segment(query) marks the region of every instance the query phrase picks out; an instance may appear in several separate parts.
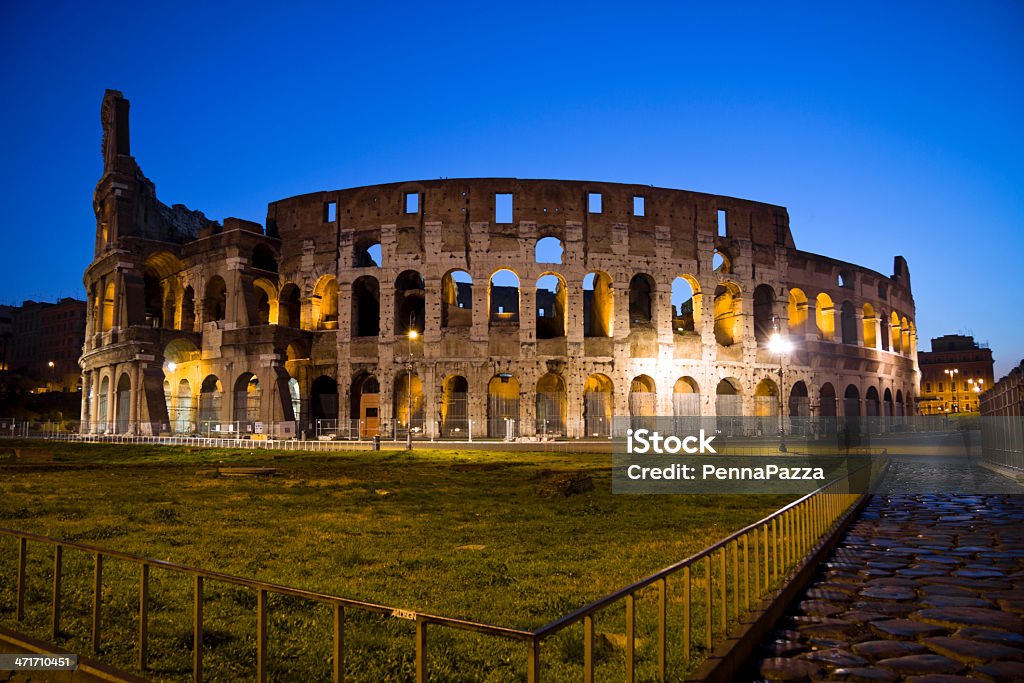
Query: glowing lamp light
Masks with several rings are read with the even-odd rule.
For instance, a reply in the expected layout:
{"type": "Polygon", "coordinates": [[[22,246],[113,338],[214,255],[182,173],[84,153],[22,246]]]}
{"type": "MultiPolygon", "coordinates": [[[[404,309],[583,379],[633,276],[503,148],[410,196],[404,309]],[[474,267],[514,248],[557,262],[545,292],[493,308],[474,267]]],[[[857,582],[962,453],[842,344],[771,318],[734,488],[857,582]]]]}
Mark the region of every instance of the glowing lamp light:
{"type": "Polygon", "coordinates": [[[409,339],[414,340],[418,339],[418,331],[414,329],[411,329],[408,334],[409,339]]]}
{"type": "Polygon", "coordinates": [[[773,333],[768,342],[768,347],[771,352],[777,354],[789,354],[793,349],[793,343],[787,338],[783,337],[777,333],[773,333]]]}
{"type": "Polygon", "coordinates": [[[172,361],[173,362],[168,362],[167,367],[170,372],[174,372],[176,369],[176,363],[172,361]]]}

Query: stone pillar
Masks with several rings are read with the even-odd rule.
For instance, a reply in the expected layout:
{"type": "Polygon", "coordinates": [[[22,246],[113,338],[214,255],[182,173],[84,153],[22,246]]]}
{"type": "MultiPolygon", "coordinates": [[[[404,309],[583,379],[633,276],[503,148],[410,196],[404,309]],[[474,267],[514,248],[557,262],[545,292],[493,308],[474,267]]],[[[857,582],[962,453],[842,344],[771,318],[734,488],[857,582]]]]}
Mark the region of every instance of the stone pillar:
{"type": "Polygon", "coordinates": [[[525,344],[534,344],[537,338],[536,333],[537,320],[536,313],[536,296],[537,288],[535,282],[527,283],[520,281],[520,287],[519,298],[520,302],[519,317],[519,327],[520,343],[525,344]]]}
{"type": "MultiPolygon", "coordinates": [[[[437,350],[431,347],[440,341],[441,333],[441,291],[442,277],[424,277],[425,285],[425,311],[424,334],[425,350],[437,350]]],[[[431,356],[436,356],[436,354],[424,354],[431,356]]]]}

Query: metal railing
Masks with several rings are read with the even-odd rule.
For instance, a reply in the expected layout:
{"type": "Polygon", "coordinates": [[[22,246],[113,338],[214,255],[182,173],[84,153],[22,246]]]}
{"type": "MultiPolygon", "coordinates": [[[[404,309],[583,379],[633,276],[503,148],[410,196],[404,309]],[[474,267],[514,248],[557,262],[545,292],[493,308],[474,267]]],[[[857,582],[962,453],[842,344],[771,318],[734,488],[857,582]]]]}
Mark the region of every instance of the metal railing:
{"type": "Polygon", "coordinates": [[[281,595],[327,605],[333,613],[332,680],[341,682],[345,674],[345,610],[352,610],[415,622],[414,640],[416,681],[428,680],[428,625],[460,630],[523,643],[527,657],[527,680],[531,683],[542,681],[541,648],[544,641],[582,622],[583,628],[582,680],[592,683],[596,671],[595,620],[617,607],[625,611],[625,680],[633,682],[637,673],[637,623],[639,598],[649,590],[657,591],[657,680],[665,681],[669,672],[669,642],[682,648],[674,657],[684,671],[703,661],[739,624],[809,559],[864,496],[878,469],[868,465],[812,492],[696,554],[607,595],[533,631],[440,616],[264,582],[0,527],[0,535],[17,540],[15,618],[19,623],[25,619],[28,543],[48,545],[53,549],[51,632],[54,640],[60,636],[62,569],[65,551],[76,551],[93,556],[91,647],[96,653],[101,649],[103,621],[103,569],[109,560],[123,561],[138,567],[138,600],[137,667],[145,672],[149,661],[149,598],[150,571],[159,570],[188,576],[192,578],[193,616],[192,668],[195,681],[203,680],[203,629],[204,585],[216,582],[256,590],[256,679],[266,681],[268,661],[268,595],[281,595]],[[681,591],[681,634],[669,635],[669,592],[681,591]]]}

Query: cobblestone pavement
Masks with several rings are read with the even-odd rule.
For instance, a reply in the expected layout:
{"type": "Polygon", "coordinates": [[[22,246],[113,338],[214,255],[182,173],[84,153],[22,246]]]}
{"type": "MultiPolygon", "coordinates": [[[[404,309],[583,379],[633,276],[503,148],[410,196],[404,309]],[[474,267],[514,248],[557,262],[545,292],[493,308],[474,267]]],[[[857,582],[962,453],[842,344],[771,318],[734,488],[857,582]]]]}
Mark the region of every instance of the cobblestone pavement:
{"type": "MultiPolygon", "coordinates": [[[[953,683],[959,681],[1024,681],[1024,495],[992,494],[897,494],[907,482],[926,479],[940,489],[957,490],[957,482],[970,478],[973,492],[986,490],[985,478],[999,476],[966,462],[921,466],[903,461],[895,463],[882,487],[820,570],[805,594],[797,600],[750,665],[754,680],[785,681],[827,680],[842,681],[906,681],[914,683],[953,683]]],[[[990,490],[1005,491],[1007,479],[1000,480],[990,490]]]]}

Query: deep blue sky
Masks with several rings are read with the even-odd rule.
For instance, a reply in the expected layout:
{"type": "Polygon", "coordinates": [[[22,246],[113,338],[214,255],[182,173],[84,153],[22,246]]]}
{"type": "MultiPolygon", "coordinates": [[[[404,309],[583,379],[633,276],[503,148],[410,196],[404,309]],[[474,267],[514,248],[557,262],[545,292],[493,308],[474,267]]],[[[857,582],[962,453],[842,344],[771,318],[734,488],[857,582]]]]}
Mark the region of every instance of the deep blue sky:
{"type": "Polygon", "coordinates": [[[165,203],[184,203],[219,220],[231,215],[263,222],[268,201],[310,191],[408,179],[471,176],[514,176],[635,182],[737,196],[788,206],[797,247],[851,261],[889,274],[895,253],[909,260],[922,349],[932,336],[964,330],[992,343],[999,376],[1024,357],[1019,257],[1024,253],[1024,46],[1024,2],[814,3],[784,7],[724,2],[705,6],[583,3],[349,3],[333,6],[239,3],[213,8],[181,2],[160,8],[146,3],[4,3],[0,11],[0,127],[6,135],[0,170],[6,256],[0,275],[0,302],[84,294],[80,277],[92,254],[91,192],[101,172],[99,106],[104,88],[121,89],[132,102],[132,150],[165,203]]]}

